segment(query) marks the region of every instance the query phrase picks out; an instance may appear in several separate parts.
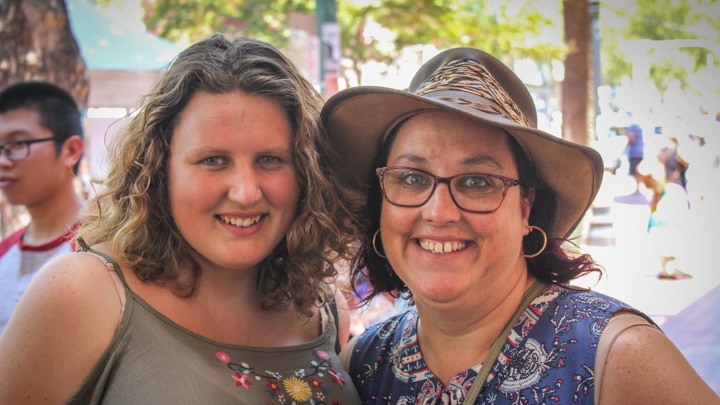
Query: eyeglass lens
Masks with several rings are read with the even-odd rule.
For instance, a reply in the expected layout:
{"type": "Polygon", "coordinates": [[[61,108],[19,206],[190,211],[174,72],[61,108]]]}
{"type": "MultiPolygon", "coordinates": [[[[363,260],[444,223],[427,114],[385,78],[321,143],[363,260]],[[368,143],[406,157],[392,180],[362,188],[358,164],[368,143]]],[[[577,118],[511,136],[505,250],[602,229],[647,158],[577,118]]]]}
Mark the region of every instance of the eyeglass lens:
{"type": "Polygon", "coordinates": [[[17,161],[26,159],[30,153],[30,145],[35,143],[51,141],[56,139],[52,137],[47,138],[28,140],[19,140],[9,141],[4,144],[0,145],[0,151],[5,154],[8,159],[12,161],[17,161]]]}

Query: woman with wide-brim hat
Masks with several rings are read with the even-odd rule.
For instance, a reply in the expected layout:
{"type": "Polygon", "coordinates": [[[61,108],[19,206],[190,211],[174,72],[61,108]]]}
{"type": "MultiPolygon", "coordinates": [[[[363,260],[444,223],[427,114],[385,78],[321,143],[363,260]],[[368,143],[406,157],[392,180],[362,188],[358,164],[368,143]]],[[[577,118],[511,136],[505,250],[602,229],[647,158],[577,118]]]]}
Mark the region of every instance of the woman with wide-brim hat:
{"type": "Polygon", "coordinates": [[[612,297],[568,286],[571,279],[600,270],[590,256],[567,250],[569,236],[588,210],[601,184],[604,164],[595,150],[537,130],[535,106],[527,89],[511,70],[490,54],[471,48],[456,48],[441,53],[422,66],[407,91],[378,87],[356,87],[339,92],[328,100],[321,115],[333,142],[342,155],[348,180],[354,179],[367,200],[360,254],[352,270],[353,279],[368,278],[374,290],[366,299],[391,291],[411,297],[414,304],[405,312],[375,326],[353,339],[343,352],[345,364],[365,403],[451,404],[592,403],[707,403],[720,400],[695,372],[679,351],[647,316],[612,297]]]}

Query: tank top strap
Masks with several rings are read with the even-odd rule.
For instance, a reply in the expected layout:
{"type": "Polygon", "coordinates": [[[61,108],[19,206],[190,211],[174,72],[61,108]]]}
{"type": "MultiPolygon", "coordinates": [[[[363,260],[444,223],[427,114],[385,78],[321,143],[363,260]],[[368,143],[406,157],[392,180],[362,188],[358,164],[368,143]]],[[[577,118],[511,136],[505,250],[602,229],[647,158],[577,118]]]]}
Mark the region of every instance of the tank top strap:
{"type": "Polygon", "coordinates": [[[340,329],[339,320],[339,316],[338,311],[337,304],[333,298],[325,306],[330,308],[328,308],[332,317],[336,332],[335,335],[335,349],[337,355],[341,352],[341,346],[339,330],[340,329]]]}
{"type": "Polygon", "coordinates": [[[126,289],[131,290],[118,263],[111,257],[107,254],[103,252],[97,250],[90,247],[87,243],[82,237],[78,235],[76,239],[76,242],[79,249],[78,250],[82,252],[92,253],[100,257],[104,260],[106,264],[111,264],[113,269],[120,279],[126,289]]]}

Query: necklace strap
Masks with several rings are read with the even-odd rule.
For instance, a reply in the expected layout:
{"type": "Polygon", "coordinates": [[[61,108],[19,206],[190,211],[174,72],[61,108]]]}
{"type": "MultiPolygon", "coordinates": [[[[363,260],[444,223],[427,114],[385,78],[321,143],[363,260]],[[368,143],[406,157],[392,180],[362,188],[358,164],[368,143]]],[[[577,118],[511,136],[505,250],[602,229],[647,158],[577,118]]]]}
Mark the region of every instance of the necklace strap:
{"type": "Polygon", "coordinates": [[[545,282],[537,281],[524,294],[520,304],[499,335],[495,340],[486,359],[474,381],[469,392],[463,401],[463,405],[470,405],[474,404],[480,392],[484,386],[491,369],[501,350],[511,329],[516,323],[520,316],[541,291],[549,285],[545,282]]]}

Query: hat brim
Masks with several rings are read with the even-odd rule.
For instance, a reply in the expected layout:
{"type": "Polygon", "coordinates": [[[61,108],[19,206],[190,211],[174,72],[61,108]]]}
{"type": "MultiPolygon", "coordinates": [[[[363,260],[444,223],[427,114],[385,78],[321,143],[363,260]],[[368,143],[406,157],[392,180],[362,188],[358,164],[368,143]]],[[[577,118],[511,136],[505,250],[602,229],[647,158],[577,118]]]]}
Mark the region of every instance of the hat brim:
{"type": "Polygon", "coordinates": [[[350,172],[356,176],[358,181],[364,182],[371,169],[372,162],[390,130],[405,118],[421,112],[437,110],[454,112],[477,122],[504,129],[514,138],[525,152],[541,178],[552,190],[557,201],[557,208],[553,230],[547,233],[551,237],[567,238],[590,207],[600,187],[604,169],[601,155],[593,148],[568,141],[535,128],[523,126],[497,115],[488,114],[473,108],[413,94],[405,91],[373,86],[359,86],[344,90],[332,96],[326,103],[322,112],[322,118],[333,143],[350,172]]]}

